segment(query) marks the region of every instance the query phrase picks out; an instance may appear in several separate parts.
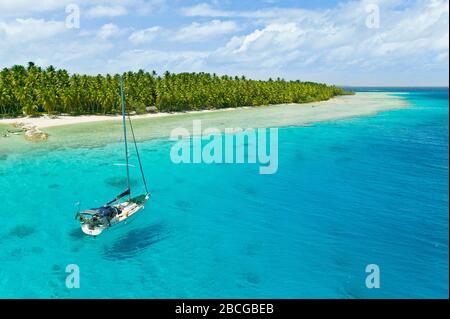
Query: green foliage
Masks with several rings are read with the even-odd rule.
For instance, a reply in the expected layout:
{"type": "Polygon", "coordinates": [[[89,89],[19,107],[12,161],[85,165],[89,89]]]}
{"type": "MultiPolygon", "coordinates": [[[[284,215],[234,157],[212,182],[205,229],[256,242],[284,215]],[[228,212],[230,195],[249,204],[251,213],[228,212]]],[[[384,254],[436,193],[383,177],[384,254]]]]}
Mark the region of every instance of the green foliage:
{"type": "MultiPolygon", "coordinates": [[[[334,86],[310,82],[288,81],[281,79],[265,81],[250,80],[243,77],[217,76],[206,73],[188,73],[172,74],[168,71],[162,76],[140,70],[136,72],[123,73],[127,109],[140,114],[146,112],[146,107],[155,106],[159,112],[183,111],[289,103],[303,103],[330,99],[334,96],[351,93],[334,86]]],[[[44,112],[50,114],[111,114],[120,113],[119,75],[102,75],[92,76],[76,74],[71,75],[65,70],[56,70],[53,66],[43,69],[31,62],[26,67],[19,65],[3,69],[0,73],[0,115],[5,116],[38,115],[44,112]]]]}

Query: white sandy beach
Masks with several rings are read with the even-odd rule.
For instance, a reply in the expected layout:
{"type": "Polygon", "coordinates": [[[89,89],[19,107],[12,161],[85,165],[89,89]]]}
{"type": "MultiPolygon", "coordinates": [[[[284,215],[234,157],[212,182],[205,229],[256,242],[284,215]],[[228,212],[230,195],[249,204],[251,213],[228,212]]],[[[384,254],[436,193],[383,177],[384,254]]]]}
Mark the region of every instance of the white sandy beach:
{"type": "MultiPolygon", "coordinates": [[[[11,124],[21,123],[28,126],[35,126],[40,129],[44,128],[68,125],[87,123],[109,121],[118,121],[122,120],[122,117],[118,115],[85,115],[77,116],[61,115],[54,118],[48,116],[36,117],[27,117],[4,119],[0,119],[0,124],[11,124]]],[[[132,115],[132,119],[144,119],[186,114],[191,114],[213,112],[218,110],[203,110],[199,111],[165,113],[164,112],[158,113],[138,115],[132,115]]],[[[232,110],[231,108],[225,110],[232,110]]]]}
{"type": "MultiPolygon", "coordinates": [[[[271,109],[276,110],[281,120],[285,119],[292,123],[292,115],[303,124],[347,117],[373,114],[380,111],[398,108],[405,106],[401,99],[385,93],[375,93],[358,93],[352,96],[339,96],[327,101],[299,104],[289,104],[253,107],[246,107],[211,110],[192,111],[188,112],[160,113],[137,115],[132,116],[133,120],[148,119],[177,116],[225,112],[225,111],[236,112],[244,110],[251,110],[257,112],[253,115],[259,116],[259,110],[263,113],[271,109]],[[294,109],[293,114],[288,114],[294,109]]],[[[7,119],[0,119],[0,125],[3,124],[11,125],[16,123],[20,123],[30,126],[34,126],[40,129],[61,126],[95,122],[114,121],[118,121],[122,120],[122,116],[106,115],[93,115],[71,116],[62,115],[55,118],[51,118],[47,116],[39,117],[27,117],[7,119]]]]}

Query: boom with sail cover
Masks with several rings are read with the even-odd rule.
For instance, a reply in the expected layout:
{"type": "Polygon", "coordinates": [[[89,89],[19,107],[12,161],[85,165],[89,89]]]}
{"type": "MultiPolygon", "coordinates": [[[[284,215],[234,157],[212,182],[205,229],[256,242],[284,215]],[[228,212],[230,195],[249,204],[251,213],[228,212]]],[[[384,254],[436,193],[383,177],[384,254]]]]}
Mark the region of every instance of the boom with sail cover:
{"type": "Polygon", "coordinates": [[[120,194],[116,196],[117,197],[106,204],[107,205],[109,205],[116,202],[126,196],[131,194],[131,190],[129,189],[127,189],[127,190],[120,194]]]}

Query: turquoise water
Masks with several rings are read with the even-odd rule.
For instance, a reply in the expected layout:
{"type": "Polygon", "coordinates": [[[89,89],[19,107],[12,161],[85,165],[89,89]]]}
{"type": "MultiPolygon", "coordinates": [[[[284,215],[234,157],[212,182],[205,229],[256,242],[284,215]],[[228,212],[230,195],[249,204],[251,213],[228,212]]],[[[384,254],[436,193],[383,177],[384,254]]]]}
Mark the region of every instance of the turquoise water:
{"type": "MultiPolygon", "coordinates": [[[[411,104],[410,108],[386,112],[373,116],[323,123],[307,127],[292,127],[279,129],[279,169],[277,175],[259,175],[257,165],[175,165],[170,160],[169,153],[172,142],[159,140],[141,143],[142,157],[153,197],[144,210],[128,225],[121,225],[94,239],[83,236],[74,217],[74,203],[80,200],[83,208],[99,206],[124,189],[123,167],[111,165],[122,162],[122,145],[118,143],[99,148],[43,151],[25,155],[3,154],[0,158],[0,184],[2,188],[2,226],[0,230],[0,297],[7,298],[261,298],[447,298],[449,285],[448,242],[448,144],[448,90],[405,90],[401,93],[411,104]],[[380,269],[381,289],[366,289],[365,266],[376,263],[380,269]],[[80,268],[80,289],[66,289],[65,266],[76,263],[80,268]]],[[[137,169],[133,169],[132,186],[138,191],[142,189],[137,169]]]]}

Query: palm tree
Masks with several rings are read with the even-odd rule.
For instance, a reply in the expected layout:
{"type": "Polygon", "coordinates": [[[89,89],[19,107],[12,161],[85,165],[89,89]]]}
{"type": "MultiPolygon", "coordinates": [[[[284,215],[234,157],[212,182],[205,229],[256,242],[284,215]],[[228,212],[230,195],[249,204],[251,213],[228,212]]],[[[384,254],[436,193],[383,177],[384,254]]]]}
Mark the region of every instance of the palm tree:
{"type": "MultiPolygon", "coordinates": [[[[142,69],[137,72],[127,72],[123,74],[126,94],[128,111],[145,112],[146,106],[156,106],[159,111],[178,111],[261,105],[263,104],[298,103],[325,100],[337,95],[350,93],[336,87],[318,83],[295,81],[287,81],[281,78],[260,81],[250,80],[244,77],[210,74],[202,72],[173,74],[167,71],[161,78],[154,70],[150,73],[142,69]]],[[[119,75],[99,75],[93,76],[74,74],[70,75],[66,70],[58,70],[51,65],[44,70],[30,61],[26,67],[18,65],[0,70],[0,113],[4,116],[35,115],[45,112],[49,113],[90,114],[113,114],[119,111],[118,100],[119,75]]]]}

